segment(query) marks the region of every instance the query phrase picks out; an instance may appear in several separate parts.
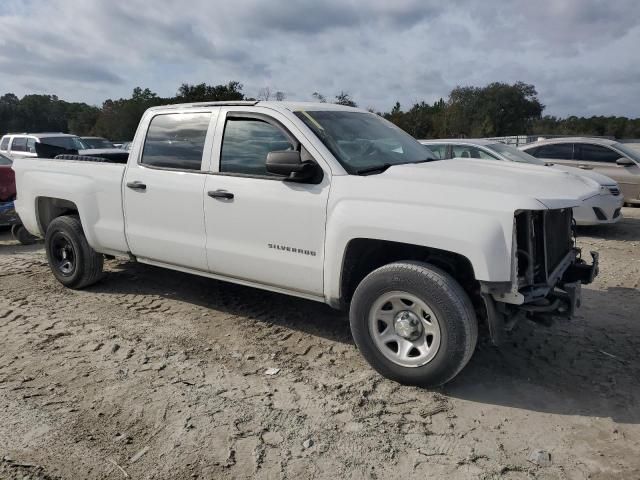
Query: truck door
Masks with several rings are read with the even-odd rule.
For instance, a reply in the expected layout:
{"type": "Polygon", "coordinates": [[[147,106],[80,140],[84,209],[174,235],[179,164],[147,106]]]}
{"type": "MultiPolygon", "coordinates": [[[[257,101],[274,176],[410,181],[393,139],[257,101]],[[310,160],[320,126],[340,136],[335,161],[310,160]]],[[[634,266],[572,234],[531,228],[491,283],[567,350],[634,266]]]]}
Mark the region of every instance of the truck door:
{"type": "Polygon", "coordinates": [[[317,162],[319,156],[290,122],[283,115],[268,109],[262,109],[266,114],[256,113],[256,107],[251,112],[229,108],[221,108],[213,150],[212,165],[214,171],[207,176],[205,187],[205,218],[207,234],[207,254],[210,271],[216,274],[320,296],[323,292],[323,274],[325,221],[330,178],[325,172],[319,184],[289,182],[266,171],[266,155],[271,151],[304,148],[317,162]]]}
{"type": "Polygon", "coordinates": [[[146,139],[134,142],[135,146],[131,152],[123,186],[126,237],[131,252],[142,261],[149,260],[177,266],[206,271],[207,265],[205,245],[206,241],[203,204],[203,192],[210,156],[213,128],[209,129],[210,124],[215,125],[216,110],[196,111],[162,112],[145,117],[140,128],[148,125],[146,139]]]}

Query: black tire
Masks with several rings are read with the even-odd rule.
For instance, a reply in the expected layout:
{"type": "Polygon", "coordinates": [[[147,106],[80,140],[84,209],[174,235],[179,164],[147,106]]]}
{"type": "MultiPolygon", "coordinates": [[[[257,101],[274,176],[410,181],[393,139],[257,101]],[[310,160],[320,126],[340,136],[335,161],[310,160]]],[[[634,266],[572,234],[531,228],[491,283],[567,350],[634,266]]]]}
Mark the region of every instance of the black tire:
{"type": "Polygon", "coordinates": [[[37,243],[37,237],[30,234],[22,224],[14,224],[11,229],[12,236],[23,245],[31,245],[37,243]]]}
{"type": "Polygon", "coordinates": [[[350,324],[353,337],[358,348],[369,364],[383,376],[403,384],[431,387],[442,385],[455,377],[469,361],[475,349],[478,335],[478,327],[475,312],[469,297],[460,285],[447,273],[431,265],[419,262],[406,261],[389,264],[374,271],[367,275],[357,288],[352,299],[350,311],[350,324]],[[388,293],[397,291],[406,292],[416,297],[429,306],[438,320],[440,336],[439,345],[434,357],[422,366],[409,367],[397,364],[386,357],[373,339],[369,324],[369,315],[377,299],[388,293]]]}
{"type": "Polygon", "coordinates": [[[103,255],[96,252],[90,247],[83,232],[80,220],[77,216],[62,216],[54,219],[48,226],[45,237],[45,247],[49,264],[52,271],[57,280],[65,286],[74,289],[82,289],[95,283],[101,279],[103,266],[103,255]]]}

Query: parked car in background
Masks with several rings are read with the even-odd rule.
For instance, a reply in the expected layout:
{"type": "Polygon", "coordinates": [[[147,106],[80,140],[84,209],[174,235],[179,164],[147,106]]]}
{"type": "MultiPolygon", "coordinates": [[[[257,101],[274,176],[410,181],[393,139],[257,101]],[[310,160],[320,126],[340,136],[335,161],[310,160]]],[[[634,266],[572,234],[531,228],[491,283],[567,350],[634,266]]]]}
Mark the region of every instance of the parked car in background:
{"type": "Polygon", "coordinates": [[[575,167],[585,171],[595,171],[616,180],[619,184],[626,203],[640,206],[640,151],[630,145],[606,139],[575,137],[567,137],[540,141],[522,146],[521,150],[540,159],[557,164],[575,167]]]}
{"type": "Polygon", "coordinates": [[[371,365],[387,377],[407,384],[440,385],[455,377],[473,355],[478,333],[478,317],[488,324],[491,337],[497,345],[517,319],[539,315],[571,316],[580,304],[581,285],[591,282],[597,273],[597,253],[593,253],[594,264],[588,265],[575,244],[571,209],[599,192],[597,183],[583,177],[529,165],[493,162],[490,168],[474,160],[438,161],[416,139],[376,114],[346,106],[315,103],[240,101],[175,105],[151,108],[143,115],[126,165],[57,159],[18,159],[14,165],[18,190],[17,210],[30,232],[43,237],[48,260],[54,277],[68,288],[83,288],[101,280],[104,255],[122,256],[148,264],[306,298],[350,310],[351,329],[358,348],[371,365]]]}
{"type": "Polygon", "coordinates": [[[127,141],[129,142],[123,142],[120,146],[119,148],[126,151],[130,151],[132,143],[133,142],[127,141]]]}
{"type": "Polygon", "coordinates": [[[118,148],[113,143],[106,139],[102,137],[80,137],[81,142],[83,143],[86,149],[107,149],[118,148]]]}
{"type": "Polygon", "coordinates": [[[38,150],[50,157],[50,153],[70,151],[79,151],[86,148],[78,136],[61,133],[24,133],[20,134],[10,134],[4,135],[0,141],[0,153],[13,158],[35,158],[39,156],[38,150]]]}
{"type": "Polygon", "coordinates": [[[612,179],[598,173],[562,165],[551,165],[526,153],[512,146],[491,140],[479,139],[448,139],[444,140],[421,140],[420,142],[428,147],[437,158],[445,159],[460,158],[472,158],[524,163],[549,167],[585,177],[599,183],[601,193],[583,201],[582,205],[573,209],[577,225],[592,225],[614,223],[620,220],[623,201],[618,184],[612,179]]]}
{"type": "Polygon", "coordinates": [[[22,134],[8,134],[2,137],[0,141],[0,153],[13,158],[53,158],[58,155],[63,154],[76,154],[86,156],[99,157],[115,159],[125,162],[127,157],[122,150],[114,147],[106,148],[91,148],[83,142],[81,138],[75,135],[60,133],[24,133],[22,134]]]}

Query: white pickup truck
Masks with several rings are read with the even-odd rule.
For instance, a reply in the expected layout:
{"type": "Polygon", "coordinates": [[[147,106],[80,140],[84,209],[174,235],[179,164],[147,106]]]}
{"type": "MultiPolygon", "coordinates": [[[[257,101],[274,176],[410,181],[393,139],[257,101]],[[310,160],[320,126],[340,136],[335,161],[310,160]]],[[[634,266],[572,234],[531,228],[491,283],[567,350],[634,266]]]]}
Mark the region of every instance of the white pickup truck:
{"type": "Polygon", "coordinates": [[[166,106],[149,109],[141,120],[126,165],[70,156],[63,159],[16,159],[14,166],[18,190],[16,208],[29,232],[45,238],[46,251],[53,274],[64,286],[83,289],[102,278],[103,256],[126,256],[136,261],[315,300],[348,310],[355,343],[368,362],[384,376],[406,384],[439,385],[451,380],[469,361],[477,342],[479,321],[486,323],[492,340],[498,345],[518,318],[572,314],[580,302],[580,284],[589,283],[597,273],[597,253],[588,265],[575,247],[571,209],[600,188],[591,180],[538,166],[477,160],[439,161],[412,137],[375,114],[338,105],[274,102],[225,102],[166,106]]]}

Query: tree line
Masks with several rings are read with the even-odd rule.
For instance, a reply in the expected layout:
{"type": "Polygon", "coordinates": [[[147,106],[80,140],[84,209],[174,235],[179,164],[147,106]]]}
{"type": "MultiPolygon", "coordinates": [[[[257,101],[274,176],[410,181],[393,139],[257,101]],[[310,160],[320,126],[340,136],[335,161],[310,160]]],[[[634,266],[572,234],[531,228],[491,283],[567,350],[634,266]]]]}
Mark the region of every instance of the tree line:
{"type": "MultiPolygon", "coordinates": [[[[640,138],[640,119],[614,116],[570,117],[562,118],[542,114],[546,106],[540,102],[535,86],[521,82],[511,84],[496,82],[482,87],[460,86],[453,89],[448,96],[433,103],[419,102],[405,109],[398,102],[387,112],[376,112],[418,138],[486,137],[527,134],[611,136],[617,138],[640,138]]],[[[108,99],[99,108],[85,103],[67,102],[54,95],[42,95],[32,94],[19,98],[11,92],[0,97],[0,133],[56,131],[81,135],[98,135],[114,140],[127,140],[132,138],[143,112],[150,107],[173,103],[208,101],[255,100],[243,93],[243,85],[235,80],[222,85],[194,84],[181,84],[174,97],[161,97],[147,88],[135,87],[130,98],[108,99]]],[[[344,91],[330,97],[316,91],[310,94],[316,101],[358,106],[351,95],[344,91]]],[[[258,100],[285,100],[285,93],[266,87],[258,92],[258,100]]]]}

